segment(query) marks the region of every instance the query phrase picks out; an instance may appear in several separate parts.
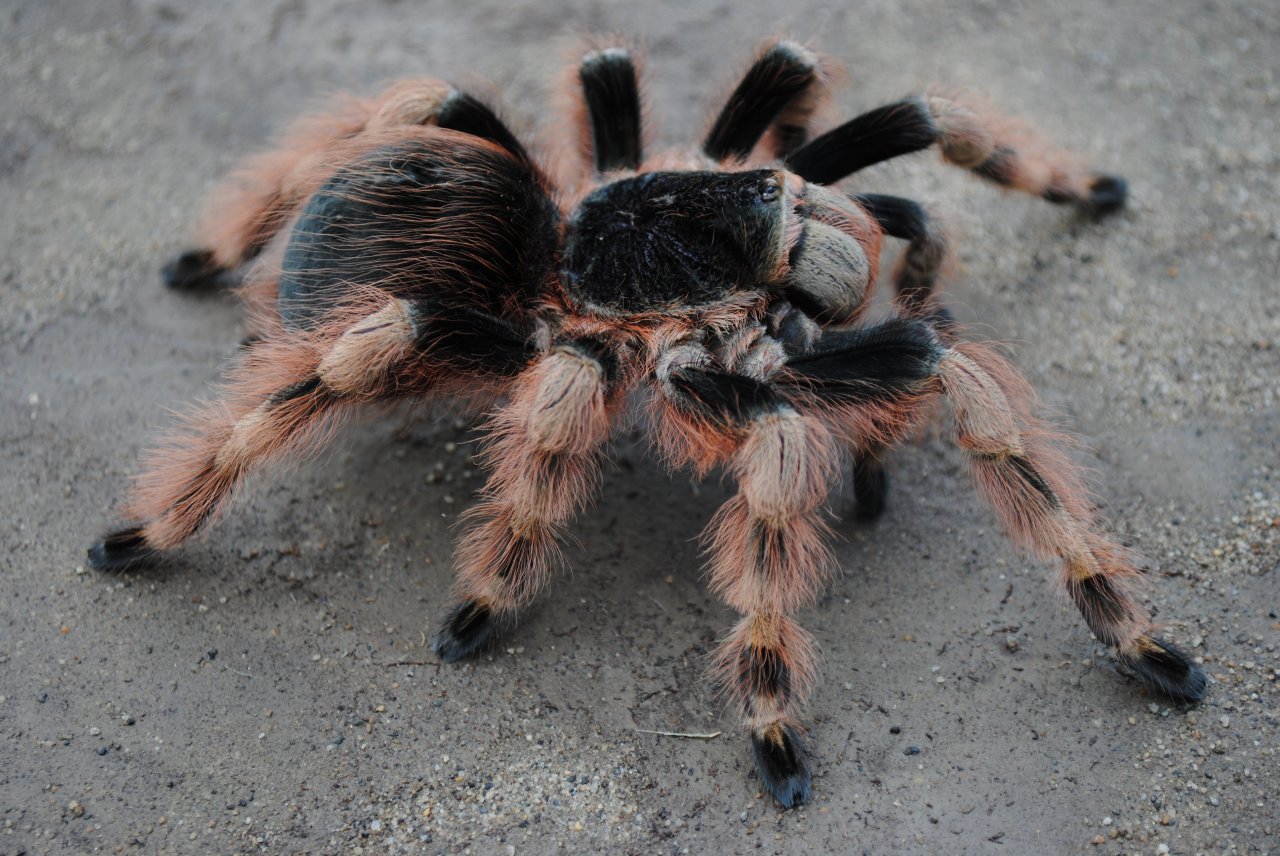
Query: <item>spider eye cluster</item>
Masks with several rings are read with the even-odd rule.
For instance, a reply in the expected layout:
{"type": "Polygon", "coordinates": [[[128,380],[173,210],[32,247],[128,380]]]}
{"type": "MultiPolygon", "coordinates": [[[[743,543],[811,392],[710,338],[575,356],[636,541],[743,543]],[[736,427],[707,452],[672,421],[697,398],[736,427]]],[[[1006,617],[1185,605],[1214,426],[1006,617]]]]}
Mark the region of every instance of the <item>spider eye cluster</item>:
{"type": "Polygon", "coordinates": [[[762,287],[776,271],[783,219],[783,191],[777,174],[770,169],[736,173],[698,172],[654,172],[608,184],[585,198],[569,218],[562,276],[571,297],[598,308],[621,312],[674,311],[718,302],[732,292],[762,287]]]}
{"type": "Polygon", "coordinates": [[[758,193],[762,202],[772,202],[778,198],[780,194],[780,183],[775,176],[770,175],[759,182],[758,187],[758,193]]]}

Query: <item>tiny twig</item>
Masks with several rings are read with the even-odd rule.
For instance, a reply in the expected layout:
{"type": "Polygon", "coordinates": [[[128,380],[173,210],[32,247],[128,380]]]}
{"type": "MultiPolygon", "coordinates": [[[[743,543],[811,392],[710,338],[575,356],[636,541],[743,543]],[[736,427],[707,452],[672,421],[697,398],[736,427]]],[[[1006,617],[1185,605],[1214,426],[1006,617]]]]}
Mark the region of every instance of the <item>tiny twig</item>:
{"type": "Polygon", "coordinates": [[[712,739],[721,736],[722,732],[718,731],[711,733],[686,733],[656,730],[638,729],[637,727],[636,732],[671,737],[690,739],[712,739]]]}
{"type": "Polygon", "coordinates": [[[241,672],[226,666],[223,666],[224,670],[243,677],[251,679],[253,678],[253,675],[245,672],[241,672]]]}

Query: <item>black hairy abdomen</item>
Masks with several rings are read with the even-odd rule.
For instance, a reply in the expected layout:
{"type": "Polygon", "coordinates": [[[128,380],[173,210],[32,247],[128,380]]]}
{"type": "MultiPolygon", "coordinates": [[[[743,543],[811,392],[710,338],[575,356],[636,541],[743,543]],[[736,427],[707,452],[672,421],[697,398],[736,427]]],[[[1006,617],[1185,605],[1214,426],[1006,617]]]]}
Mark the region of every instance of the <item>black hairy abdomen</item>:
{"type": "Polygon", "coordinates": [[[407,300],[428,299],[506,317],[531,305],[553,274],[558,213],[527,166],[503,151],[456,134],[440,131],[427,138],[372,150],[338,171],[309,199],[292,231],[284,256],[278,294],[280,314],[289,327],[312,328],[328,311],[362,287],[374,287],[407,300]]]}

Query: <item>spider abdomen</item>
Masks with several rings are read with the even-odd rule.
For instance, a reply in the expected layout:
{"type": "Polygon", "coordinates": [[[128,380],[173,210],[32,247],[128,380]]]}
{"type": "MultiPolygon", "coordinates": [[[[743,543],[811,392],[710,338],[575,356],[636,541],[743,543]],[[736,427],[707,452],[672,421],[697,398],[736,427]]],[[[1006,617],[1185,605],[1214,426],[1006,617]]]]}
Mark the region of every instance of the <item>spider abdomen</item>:
{"type": "Polygon", "coordinates": [[[278,290],[279,311],[287,326],[306,329],[360,288],[375,287],[406,300],[428,299],[505,315],[532,304],[552,274],[558,214],[529,167],[501,149],[470,136],[426,128],[407,141],[403,132],[390,144],[366,146],[315,191],[296,220],[284,254],[278,290]]]}

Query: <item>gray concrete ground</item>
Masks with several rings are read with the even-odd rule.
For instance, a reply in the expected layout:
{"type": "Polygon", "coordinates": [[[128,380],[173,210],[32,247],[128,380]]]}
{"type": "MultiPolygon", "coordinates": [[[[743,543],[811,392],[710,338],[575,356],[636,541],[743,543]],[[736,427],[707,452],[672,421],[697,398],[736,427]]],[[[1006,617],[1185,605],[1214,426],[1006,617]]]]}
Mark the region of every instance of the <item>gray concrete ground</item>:
{"type": "MultiPolygon", "coordinates": [[[[1280,307],[1274,276],[1280,257],[1280,11],[1273,2],[1015,3],[869,0],[851,4],[692,1],[680,4],[440,2],[9,0],[0,9],[0,520],[0,848],[4,852],[469,852],[1272,853],[1280,851],[1278,735],[1280,307]],[[949,302],[976,335],[1004,340],[1060,420],[1082,436],[1113,526],[1153,561],[1151,594],[1170,637],[1202,659],[1214,685],[1201,707],[1178,711],[1117,673],[1068,607],[1049,593],[1047,566],[1018,557],[974,498],[958,453],[935,431],[895,456],[890,514],[874,527],[838,522],[841,575],[804,619],[823,645],[822,683],[808,709],[817,765],[813,804],[785,813],[761,795],[746,745],[702,678],[705,653],[733,618],[701,583],[696,535],[730,488],[663,473],[635,434],[620,439],[601,503],[575,526],[572,567],[501,650],[462,668],[440,668],[426,643],[446,598],[454,523],[478,484],[466,423],[391,419],[362,426],[322,462],[261,479],[225,523],[156,572],[104,578],[85,569],[84,547],[108,522],[141,450],[175,407],[208,391],[244,329],[232,302],[164,292],[157,265],[189,238],[200,200],[214,181],[313,94],[419,73],[491,81],[524,131],[548,124],[545,94],[573,30],[633,32],[647,45],[660,141],[688,140],[761,37],[784,30],[814,40],[849,67],[833,120],[939,81],[970,86],[1133,184],[1132,208],[1098,226],[1034,200],[1003,195],[926,157],[869,170],[855,186],[925,199],[947,218],[960,254],[949,302]],[[640,730],[726,733],[709,741],[660,737],[640,730]]],[[[848,488],[832,504],[847,517],[848,488]]]]}

